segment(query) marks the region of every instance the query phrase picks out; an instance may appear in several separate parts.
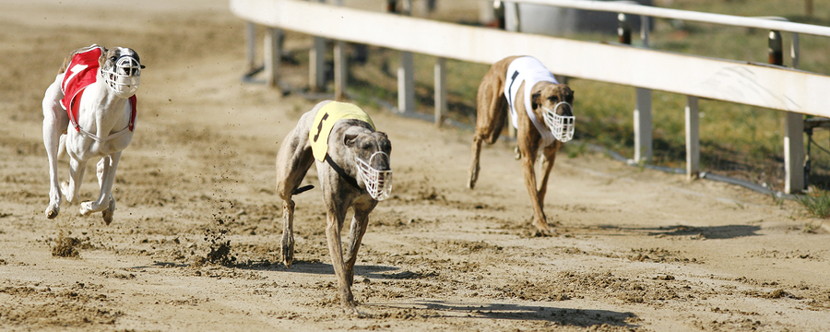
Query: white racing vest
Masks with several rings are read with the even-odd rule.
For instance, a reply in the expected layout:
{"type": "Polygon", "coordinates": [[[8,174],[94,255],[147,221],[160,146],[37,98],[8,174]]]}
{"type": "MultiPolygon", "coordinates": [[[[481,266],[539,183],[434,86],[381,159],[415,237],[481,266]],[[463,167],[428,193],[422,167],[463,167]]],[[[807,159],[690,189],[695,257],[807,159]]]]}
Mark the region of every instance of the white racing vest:
{"type": "Polygon", "coordinates": [[[511,121],[514,128],[518,128],[518,117],[514,99],[520,86],[524,83],[524,104],[526,112],[534,126],[540,134],[542,139],[542,148],[554,143],[555,139],[550,130],[536,116],[531,106],[532,87],[539,82],[550,82],[558,85],[558,82],[553,75],[540,61],[533,57],[529,56],[523,56],[513,60],[508,67],[504,88],[504,93],[509,105],[510,115],[511,121]]]}

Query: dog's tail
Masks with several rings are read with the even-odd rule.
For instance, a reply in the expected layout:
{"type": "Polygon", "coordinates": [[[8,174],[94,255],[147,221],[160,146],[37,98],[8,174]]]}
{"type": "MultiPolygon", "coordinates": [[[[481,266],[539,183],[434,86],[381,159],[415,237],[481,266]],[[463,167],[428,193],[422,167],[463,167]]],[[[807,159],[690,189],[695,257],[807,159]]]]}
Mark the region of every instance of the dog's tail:
{"type": "Polygon", "coordinates": [[[312,185],[305,185],[307,186],[300,187],[296,189],[292,192],[292,195],[296,195],[312,189],[315,187],[312,185]]]}

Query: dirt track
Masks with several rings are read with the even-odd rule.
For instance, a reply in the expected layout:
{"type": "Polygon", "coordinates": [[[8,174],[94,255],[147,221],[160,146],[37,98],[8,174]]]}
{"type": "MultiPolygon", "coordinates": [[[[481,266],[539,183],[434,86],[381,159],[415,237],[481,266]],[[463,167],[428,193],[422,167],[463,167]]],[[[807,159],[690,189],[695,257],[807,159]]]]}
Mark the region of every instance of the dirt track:
{"type": "MultiPolygon", "coordinates": [[[[558,160],[545,208],[562,235],[555,237],[532,237],[530,223],[531,213],[518,166],[507,143],[485,148],[478,188],[471,192],[464,187],[471,132],[441,128],[369,108],[377,126],[388,133],[393,143],[394,197],[375,209],[359,258],[354,292],[365,318],[342,314],[335,300],[335,282],[326,249],[319,189],[297,197],[296,265],[287,270],[279,262],[279,201],[273,191],[273,162],[278,141],[313,102],[239,82],[244,69],[243,24],[226,11],[226,1],[142,1],[140,5],[115,5],[105,0],[81,1],[7,0],[0,4],[0,113],[6,124],[0,127],[0,308],[0,329],[155,330],[470,330],[732,330],[821,330],[830,325],[830,237],[820,221],[807,218],[798,206],[724,184],[702,181],[688,183],[681,177],[623,166],[602,156],[587,154],[558,160]],[[40,127],[40,99],[67,51],[93,43],[134,47],[144,62],[137,132],[118,169],[116,192],[118,207],[113,224],[105,227],[99,216],[79,217],[76,206],[65,205],[56,221],[42,215],[48,201],[48,174],[40,127]],[[75,248],[78,257],[55,257],[52,250],[75,248]],[[227,264],[204,263],[212,251],[227,264]]],[[[96,186],[94,176],[86,176],[82,199],[91,200],[96,186]]],[[[307,40],[291,40],[289,44],[300,48],[307,40]]]]}

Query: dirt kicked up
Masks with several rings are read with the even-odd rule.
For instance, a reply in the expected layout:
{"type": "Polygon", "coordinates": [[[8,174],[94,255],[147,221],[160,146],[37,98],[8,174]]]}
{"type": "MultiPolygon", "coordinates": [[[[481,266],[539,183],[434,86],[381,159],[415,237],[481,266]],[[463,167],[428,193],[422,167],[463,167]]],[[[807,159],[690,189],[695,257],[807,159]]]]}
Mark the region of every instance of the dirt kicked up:
{"type": "MultiPolygon", "coordinates": [[[[143,1],[132,4],[99,0],[85,1],[10,0],[0,3],[0,115],[5,120],[0,129],[0,322],[2,330],[390,330],[589,330],[820,331],[830,325],[830,240],[824,220],[809,219],[797,205],[723,184],[700,181],[624,166],[598,155],[559,156],[545,206],[551,222],[557,223],[558,237],[534,237],[530,220],[532,214],[511,145],[502,142],[484,149],[478,186],[473,192],[465,188],[472,132],[394,116],[365,104],[378,128],[388,133],[393,144],[394,196],[375,209],[358,259],[353,290],[362,316],[343,314],[336,298],[336,282],[328,257],[319,188],[295,197],[295,265],[288,269],[279,263],[280,202],[274,191],[274,159],[279,142],[301,114],[316,102],[241,83],[244,25],[227,11],[226,1],[143,1]],[[94,43],[137,49],[144,64],[136,136],[120,161],[115,188],[117,207],[113,223],[106,227],[98,214],[80,218],[77,205],[64,205],[57,219],[47,220],[43,213],[48,201],[48,170],[42,141],[40,100],[68,51],[94,43]]],[[[289,35],[288,48],[302,54],[311,41],[305,36],[289,35]]],[[[81,198],[88,201],[98,191],[94,176],[86,176],[81,198]]],[[[287,64],[287,77],[306,77],[302,68],[287,64]]],[[[306,181],[316,185],[313,167],[306,181]]],[[[59,171],[67,177],[65,160],[59,171]]]]}

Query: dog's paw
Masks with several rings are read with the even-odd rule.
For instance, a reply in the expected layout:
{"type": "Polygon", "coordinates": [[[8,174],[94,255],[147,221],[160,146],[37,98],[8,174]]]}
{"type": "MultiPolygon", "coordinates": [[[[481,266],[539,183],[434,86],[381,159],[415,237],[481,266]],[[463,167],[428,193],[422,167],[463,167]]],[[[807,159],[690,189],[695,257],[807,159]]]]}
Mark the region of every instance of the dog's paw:
{"type": "Polygon", "coordinates": [[[59,213],[59,206],[53,205],[50,204],[45,210],[45,214],[48,219],[53,219],[57,217],[59,213]]]}
{"type": "Polygon", "coordinates": [[[86,202],[81,202],[79,212],[81,216],[87,216],[94,212],[94,205],[93,207],[94,202],[88,201],[86,202]]]}
{"type": "Polygon", "coordinates": [[[115,199],[111,200],[109,205],[108,208],[103,211],[102,212],[102,218],[106,225],[110,225],[113,219],[115,208],[115,204],[114,200],[115,199]]]}

